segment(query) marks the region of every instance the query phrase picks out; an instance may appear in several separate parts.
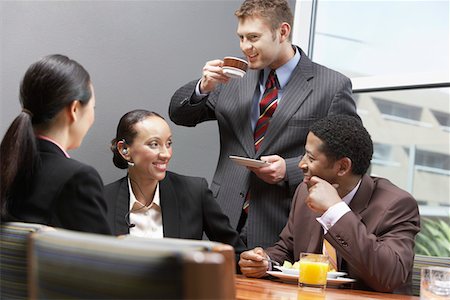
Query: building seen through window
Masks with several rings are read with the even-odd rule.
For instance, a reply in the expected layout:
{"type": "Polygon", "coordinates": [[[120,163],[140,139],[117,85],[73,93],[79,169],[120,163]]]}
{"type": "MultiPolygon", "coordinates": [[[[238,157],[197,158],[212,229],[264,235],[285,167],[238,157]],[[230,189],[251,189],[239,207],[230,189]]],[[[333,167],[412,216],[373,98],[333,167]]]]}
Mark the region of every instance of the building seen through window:
{"type": "Polygon", "coordinates": [[[305,49],[312,60],[343,73],[352,79],[358,112],[374,143],[374,154],[370,170],[371,175],[384,177],[411,193],[418,201],[422,222],[422,235],[417,238],[421,255],[450,256],[450,249],[426,245],[425,240],[432,240],[438,245],[449,245],[450,227],[441,224],[450,224],[450,74],[449,65],[450,41],[449,18],[450,6],[449,1],[318,1],[297,1],[296,6],[293,41],[305,49]],[[443,234],[439,237],[435,235],[438,230],[443,234]],[[435,251],[429,247],[444,250],[435,251]],[[431,227],[437,230],[424,230],[431,227]]]}

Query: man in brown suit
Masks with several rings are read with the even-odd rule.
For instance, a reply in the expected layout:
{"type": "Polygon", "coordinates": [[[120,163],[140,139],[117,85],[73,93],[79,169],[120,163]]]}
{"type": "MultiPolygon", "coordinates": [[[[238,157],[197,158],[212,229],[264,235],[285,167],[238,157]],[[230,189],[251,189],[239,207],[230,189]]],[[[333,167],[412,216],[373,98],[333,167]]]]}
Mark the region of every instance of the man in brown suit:
{"type": "Polygon", "coordinates": [[[305,175],[304,181],[297,187],[288,221],[280,236],[280,240],[271,247],[264,250],[259,247],[241,254],[239,263],[242,273],[249,277],[262,277],[270,267],[267,258],[280,262],[287,261],[298,261],[300,252],[322,253],[323,237],[336,249],[339,271],[347,272],[348,276],[357,280],[354,288],[384,292],[410,293],[411,277],[414,255],[414,239],[420,229],[418,208],[415,199],[408,193],[399,188],[386,179],[369,176],[365,174],[369,167],[373,152],[373,145],[369,134],[359,121],[349,116],[340,115],[327,117],[313,124],[307,137],[306,153],[299,165],[305,175]]]}

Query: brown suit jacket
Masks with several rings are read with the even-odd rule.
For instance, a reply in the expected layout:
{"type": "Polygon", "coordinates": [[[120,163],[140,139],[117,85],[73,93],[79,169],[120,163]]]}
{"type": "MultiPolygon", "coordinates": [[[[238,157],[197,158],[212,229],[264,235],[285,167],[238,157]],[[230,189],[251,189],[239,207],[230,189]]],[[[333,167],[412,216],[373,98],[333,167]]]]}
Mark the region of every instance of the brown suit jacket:
{"type": "MultiPolygon", "coordinates": [[[[384,292],[411,293],[411,277],[414,255],[415,235],[420,231],[418,206],[414,198],[408,193],[395,186],[389,180],[364,175],[361,184],[350,205],[352,211],[345,214],[327,233],[325,237],[336,250],[341,270],[343,268],[348,272],[348,276],[357,280],[354,288],[384,292]]],[[[280,240],[273,246],[266,250],[269,256],[276,261],[282,262],[285,260],[298,261],[300,252],[322,253],[323,229],[315,218],[321,216],[312,211],[306,206],[304,201],[308,194],[306,185],[302,183],[295,193],[293,203],[288,222],[280,235],[280,240]]]]}

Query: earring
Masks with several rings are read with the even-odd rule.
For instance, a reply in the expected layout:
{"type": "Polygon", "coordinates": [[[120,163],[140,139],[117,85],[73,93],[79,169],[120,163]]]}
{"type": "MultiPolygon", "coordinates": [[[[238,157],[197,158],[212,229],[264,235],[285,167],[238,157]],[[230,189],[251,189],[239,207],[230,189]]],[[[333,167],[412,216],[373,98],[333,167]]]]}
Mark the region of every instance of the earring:
{"type": "Polygon", "coordinates": [[[134,167],[135,165],[135,163],[133,162],[127,161],[128,166],[130,167],[134,167]]]}

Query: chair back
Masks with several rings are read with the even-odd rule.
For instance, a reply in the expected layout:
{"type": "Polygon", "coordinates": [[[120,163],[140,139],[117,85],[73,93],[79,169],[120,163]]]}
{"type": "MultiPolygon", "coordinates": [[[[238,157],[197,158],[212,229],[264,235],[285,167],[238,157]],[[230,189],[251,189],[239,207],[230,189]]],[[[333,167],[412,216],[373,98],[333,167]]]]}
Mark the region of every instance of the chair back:
{"type": "Polygon", "coordinates": [[[28,285],[27,268],[28,262],[27,255],[29,239],[30,235],[41,230],[46,230],[51,228],[44,225],[39,224],[16,222],[6,222],[0,224],[0,299],[28,299],[28,285]]]}
{"type": "Polygon", "coordinates": [[[418,296],[420,295],[421,267],[434,266],[450,267],[450,257],[439,257],[420,255],[415,255],[413,268],[412,281],[412,291],[413,295],[418,296]]]}
{"type": "Polygon", "coordinates": [[[226,299],[233,299],[236,297],[235,290],[235,285],[236,263],[234,248],[232,246],[222,243],[205,240],[198,240],[182,239],[170,238],[152,239],[137,237],[129,235],[125,235],[118,237],[120,238],[142,244],[143,243],[156,247],[166,247],[169,249],[178,249],[203,251],[215,253],[220,253],[225,259],[225,268],[221,276],[221,283],[220,288],[226,299]]]}
{"type": "Polygon", "coordinates": [[[136,240],[119,239],[114,237],[63,230],[33,235],[31,251],[31,299],[171,299],[226,299],[221,288],[221,279],[225,269],[225,260],[222,254],[200,251],[196,249],[179,249],[162,245],[154,245],[136,240]]]}

